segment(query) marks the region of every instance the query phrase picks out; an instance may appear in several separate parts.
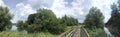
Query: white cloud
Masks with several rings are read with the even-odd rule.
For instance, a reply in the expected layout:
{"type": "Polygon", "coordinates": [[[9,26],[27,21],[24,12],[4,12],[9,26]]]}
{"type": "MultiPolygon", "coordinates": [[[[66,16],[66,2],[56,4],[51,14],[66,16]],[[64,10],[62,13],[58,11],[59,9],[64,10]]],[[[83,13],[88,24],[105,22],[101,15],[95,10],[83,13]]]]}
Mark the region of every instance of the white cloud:
{"type": "Polygon", "coordinates": [[[4,6],[6,6],[3,1],[4,0],[0,0],[0,6],[6,7],[4,6]]]}
{"type": "Polygon", "coordinates": [[[26,4],[26,5],[22,3],[18,3],[16,6],[16,10],[15,8],[12,12],[14,13],[11,14],[14,14],[14,19],[11,21],[14,23],[18,21],[19,20],[26,20],[29,14],[32,14],[37,12],[32,8],[30,4],[26,4]],[[15,10],[15,11],[14,12],[14,10],[15,10]]]}
{"type": "Polygon", "coordinates": [[[33,8],[37,9],[43,7],[51,7],[53,3],[54,0],[29,0],[27,1],[33,8]]]}
{"type": "Polygon", "coordinates": [[[89,9],[93,6],[94,6],[100,9],[103,13],[105,17],[105,23],[110,17],[110,10],[111,12],[110,5],[115,1],[111,0],[73,0],[73,1],[68,3],[68,1],[62,0],[28,0],[27,3],[27,4],[22,3],[18,3],[16,6],[16,11],[12,11],[14,12],[16,13],[14,13],[16,18],[14,19],[22,19],[27,18],[28,15],[37,12],[35,10],[39,8],[43,8],[50,9],[55,13],[57,17],[61,17],[65,15],[66,13],[67,16],[71,16],[78,19],[80,22],[83,22],[87,13],[89,12],[89,9]],[[66,6],[66,4],[71,4],[71,7],[66,6]]]}
{"type": "Polygon", "coordinates": [[[116,2],[116,0],[112,1],[114,0],[94,0],[93,2],[93,6],[94,6],[100,9],[103,14],[104,14],[105,18],[104,22],[107,22],[109,19],[111,15],[109,14],[111,14],[111,10],[110,6],[115,2],[116,2]]]}
{"type": "Polygon", "coordinates": [[[86,14],[86,13],[88,13],[88,11],[91,6],[90,6],[91,2],[88,2],[87,0],[74,0],[70,3],[69,4],[73,5],[71,7],[67,7],[66,4],[68,4],[68,2],[64,0],[52,0],[50,1],[50,0],[28,0],[28,3],[27,4],[24,4],[24,3],[19,3],[16,5],[16,9],[14,9],[13,11],[11,10],[12,12],[15,12],[11,14],[14,14],[14,19],[12,21],[16,22],[17,20],[21,20],[21,19],[23,20],[27,18],[28,15],[32,12],[34,13],[37,8],[46,8],[46,9],[51,9],[56,14],[57,17],[61,17],[64,16],[66,14],[67,16],[71,16],[78,19],[80,22],[83,22],[86,14]],[[47,5],[46,7],[45,5],[47,5]],[[48,6],[50,6],[48,7],[48,6]],[[37,7],[35,8],[35,7],[37,7]],[[88,3],[87,2],[88,2],[88,3]],[[87,3],[87,4],[86,3],[87,3]],[[87,6],[88,6],[88,7],[87,6]],[[30,13],[29,12],[30,12],[30,13]]]}
{"type": "MultiPolygon", "coordinates": [[[[63,0],[54,0],[53,4],[50,9],[53,10],[53,11],[56,15],[57,17],[61,17],[65,15],[65,14],[69,16],[71,16],[78,19],[81,23],[82,22],[85,21],[82,19],[84,19],[86,14],[89,9],[88,7],[85,11],[87,12],[84,12],[83,9],[87,6],[83,7],[85,6],[83,4],[87,1],[81,0],[74,0],[70,3],[72,6],[73,7],[68,7],[65,5],[69,3],[63,0]]],[[[88,5],[87,3],[86,5],[88,5]]]]}
{"type": "Polygon", "coordinates": [[[111,9],[110,7],[113,2],[116,2],[116,0],[112,1],[114,0],[73,0],[71,3],[72,7],[66,7],[65,5],[69,3],[67,2],[66,2],[63,0],[55,0],[53,3],[52,8],[51,6],[51,10],[55,11],[53,12],[58,16],[56,17],[61,17],[66,14],[66,15],[71,16],[72,16],[79,19],[80,22],[83,22],[86,15],[89,11],[89,9],[93,6],[94,6],[100,9],[104,16],[105,16],[105,20],[103,21],[107,22],[110,17],[111,9]]]}
{"type": "Polygon", "coordinates": [[[16,8],[21,11],[24,12],[22,13],[23,17],[25,14],[24,13],[31,14],[35,13],[36,11],[32,9],[31,5],[27,4],[27,5],[22,4],[24,3],[20,3],[16,5],[16,8]]]}

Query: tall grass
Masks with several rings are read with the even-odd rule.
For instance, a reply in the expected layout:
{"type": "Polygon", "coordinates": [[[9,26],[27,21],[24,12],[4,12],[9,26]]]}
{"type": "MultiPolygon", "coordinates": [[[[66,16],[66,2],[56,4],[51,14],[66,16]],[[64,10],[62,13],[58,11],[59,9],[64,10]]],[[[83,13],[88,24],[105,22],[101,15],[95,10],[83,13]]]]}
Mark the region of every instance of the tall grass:
{"type": "Polygon", "coordinates": [[[91,37],[107,37],[107,35],[103,29],[99,28],[90,29],[86,28],[86,29],[88,32],[90,36],[91,37]]]}
{"type": "Polygon", "coordinates": [[[51,34],[48,32],[43,32],[37,33],[25,34],[21,32],[15,31],[2,31],[4,32],[0,32],[0,37],[56,37],[56,35],[51,34]]]}

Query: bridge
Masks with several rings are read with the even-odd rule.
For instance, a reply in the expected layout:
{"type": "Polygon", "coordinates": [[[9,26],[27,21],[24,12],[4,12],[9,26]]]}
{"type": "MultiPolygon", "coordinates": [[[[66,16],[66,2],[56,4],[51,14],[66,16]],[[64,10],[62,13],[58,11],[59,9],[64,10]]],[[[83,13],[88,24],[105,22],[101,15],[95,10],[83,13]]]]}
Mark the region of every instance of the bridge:
{"type": "Polygon", "coordinates": [[[72,29],[68,31],[67,31],[61,35],[57,37],[90,37],[86,30],[82,27],[81,26],[77,26],[72,29]]]}

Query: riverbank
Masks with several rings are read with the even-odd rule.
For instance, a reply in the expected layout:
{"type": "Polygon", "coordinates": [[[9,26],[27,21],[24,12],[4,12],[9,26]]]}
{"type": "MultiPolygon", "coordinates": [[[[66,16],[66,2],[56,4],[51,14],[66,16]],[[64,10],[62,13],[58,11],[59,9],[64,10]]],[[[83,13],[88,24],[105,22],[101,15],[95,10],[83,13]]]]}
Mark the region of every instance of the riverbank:
{"type": "Polygon", "coordinates": [[[85,28],[89,34],[90,36],[91,37],[107,37],[107,35],[104,30],[105,29],[97,28],[92,29],[86,28],[85,28]]]}
{"type": "MultiPolygon", "coordinates": [[[[48,32],[30,33],[28,34],[24,32],[20,32],[16,30],[7,30],[7,31],[2,31],[2,32],[0,32],[0,37],[57,37],[59,35],[52,34],[48,32]]],[[[65,31],[71,30],[73,28],[73,26],[67,26],[67,28],[65,29],[65,31]]],[[[60,35],[60,34],[59,34],[60,35]]]]}
{"type": "Polygon", "coordinates": [[[54,35],[48,32],[44,32],[36,33],[29,34],[25,34],[21,32],[15,31],[2,31],[4,32],[0,32],[0,37],[55,37],[58,35],[54,35]],[[46,35],[47,35],[48,36],[46,36],[46,35]]]}

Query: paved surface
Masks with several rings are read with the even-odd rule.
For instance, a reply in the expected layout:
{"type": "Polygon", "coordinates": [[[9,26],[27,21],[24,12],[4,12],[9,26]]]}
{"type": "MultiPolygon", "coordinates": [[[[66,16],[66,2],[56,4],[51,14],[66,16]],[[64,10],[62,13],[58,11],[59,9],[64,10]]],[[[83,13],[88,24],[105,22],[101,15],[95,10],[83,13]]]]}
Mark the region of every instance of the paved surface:
{"type": "Polygon", "coordinates": [[[74,33],[73,36],[74,37],[80,37],[80,27],[77,27],[77,28],[74,33]]]}

